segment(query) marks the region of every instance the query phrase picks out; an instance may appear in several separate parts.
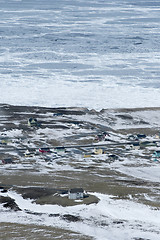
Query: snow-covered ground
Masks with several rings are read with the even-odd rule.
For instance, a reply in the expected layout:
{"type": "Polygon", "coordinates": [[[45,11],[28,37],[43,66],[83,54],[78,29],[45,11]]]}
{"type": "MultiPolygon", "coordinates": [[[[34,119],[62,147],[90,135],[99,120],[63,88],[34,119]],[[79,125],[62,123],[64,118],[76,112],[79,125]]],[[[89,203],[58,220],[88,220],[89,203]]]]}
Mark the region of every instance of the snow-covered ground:
{"type": "Polygon", "coordinates": [[[0,186],[7,186],[13,184],[6,193],[0,188],[0,197],[8,197],[14,201],[21,211],[15,211],[10,209],[6,209],[3,202],[0,205],[1,218],[0,221],[7,225],[12,223],[17,224],[17,228],[21,224],[31,227],[36,226],[51,227],[61,229],[58,231],[72,231],[81,235],[75,239],[81,239],[80,236],[100,240],[116,240],[141,239],[158,240],[160,232],[159,189],[160,178],[159,169],[159,161],[152,160],[152,155],[155,150],[160,150],[158,145],[142,147],[141,149],[124,148],[128,142],[129,130],[138,133],[139,129],[146,132],[147,136],[139,141],[153,141],[158,140],[155,132],[159,133],[159,109],[134,109],[127,110],[121,109],[104,110],[100,112],[81,110],[82,115],[76,115],[73,108],[67,111],[68,115],[55,116],[51,110],[32,108],[25,108],[23,113],[19,107],[5,106],[1,105],[1,113],[3,111],[1,139],[8,141],[5,146],[2,144],[0,149],[1,153],[14,158],[14,164],[0,164],[0,186]],[[73,184],[78,184],[84,186],[89,193],[99,199],[99,203],[94,203],[87,205],[82,201],[80,205],[70,206],[63,207],[63,205],[44,203],[40,204],[35,202],[32,198],[24,198],[14,187],[25,189],[32,187],[39,186],[43,190],[43,186],[53,188],[53,186],[61,189],[66,188],[73,184]],[[37,111],[38,112],[39,120],[43,124],[38,128],[31,128],[26,126],[27,124],[26,114],[31,115],[37,111]],[[103,139],[98,142],[95,139],[96,130],[98,133],[105,126],[105,128],[113,126],[114,131],[108,128],[107,142],[103,139]],[[60,152],[56,153],[53,144],[56,141],[67,146],[73,145],[65,152],[60,152]],[[95,147],[100,148],[102,144],[106,144],[106,154],[93,154],[95,147]],[[44,144],[51,148],[51,153],[46,154],[42,154],[37,150],[44,144]],[[25,149],[35,148],[33,156],[25,157],[25,149]],[[78,219],[75,221],[68,221],[63,217],[67,214],[78,219]],[[78,149],[73,147],[81,142],[84,146],[78,149]],[[115,154],[119,157],[116,159],[110,159],[110,154],[115,154]],[[9,119],[12,119],[12,129],[6,124],[10,124],[9,119]],[[91,147],[85,147],[85,140],[91,147]],[[114,145],[115,143],[124,144],[123,146],[114,145]],[[57,125],[63,128],[53,128],[57,125]],[[17,176],[21,181],[16,182],[17,176]],[[90,156],[85,158],[85,154],[90,156]],[[9,179],[13,179],[14,183],[9,179]]]}
{"type": "Polygon", "coordinates": [[[89,236],[94,237],[94,239],[109,240],[121,239],[125,240],[132,239],[147,239],[158,240],[158,236],[160,233],[160,212],[147,206],[133,202],[132,200],[115,200],[112,196],[96,193],[90,193],[97,196],[101,201],[97,204],[93,204],[88,206],[84,205],[77,206],[71,207],[63,207],[56,205],[40,205],[32,203],[30,199],[26,200],[19,195],[12,191],[8,191],[10,192],[7,194],[0,193],[0,195],[4,196],[6,195],[12,197],[18,205],[23,211],[21,212],[13,212],[5,210],[1,207],[1,221],[4,222],[16,223],[25,224],[36,224],[41,225],[52,226],[71,230],[89,236]],[[65,214],[69,214],[80,217],[83,221],[74,223],[75,222],[69,223],[59,217],[50,217],[49,214],[58,214],[62,216],[65,214]],[[26,211],[33,213],[37,213],[37,215],[28,215],[26,211]],[[40,216],[37,216],[39,212],[40,216]]]}
{"type": "MultiPolygon", "coordinates": [[[[159,107],[160,85],[160,37],[159,33],[160,13],[160,2],[153,0],[148,1],[142,0],[113,0],[109,1],[93,0],[0,0],[0,103],[6,103],[16,105],[56,107],[65,106],[85,107],[98,110],[112,108],[159,107]]],[[[103,183],[102,179],[106,180],[106,169],[117,173],[116,180],[127,179],[146,183],[150,183],[148,192],[139,194],[137,198],[135,193],[128,195],[126,199],[120,199],[114,195],[104,194],[99,190],[91,193],[100,199],[99,204],[83,205],[64,207],[56,205],[40,205],[35,203],[30,199],[25,199],[19,194],[10,189],[7,193],[0,192],[0,196],[10,196],[23,211],[12,211],[5,208],[0,203],[0,222],[21,224],[57,227],[59,229],[70,230],[98,240],[127,240],[132,239],[137,240],[141,239],[158,240],[160,232],[160,213],[159,208],[145,202],[156,203],[158,207],[158,195],[160,178],[159,169],[159,162],[154,162],[151,158],[153,151],[160,147],[148,147],[148,150],[130,150],[121,155],[119,160],[108,163],[108,155],[90,157],[84,160],[83,156],[75,153],[75,157],[70,158],[66,155],[58,156],[55,161],[47,162],[39,155],[35,157],[33,162],[28,158],[11,151],[11,155],[16,159],[15,164],[5,165],[0,164],[0,184],[4,183],[4,176],[15,174],[14,171],[20,172],[35,171],[36,176],[48,176],[53,173],[56,180],[70,171],[73,175],[66,176],[66,181],[70,178],[74,181],[74,174],[88,173],[103,183]],[[69,222],[61,218],[65,213],[80,217],[81,221],[75,222],[69,222]],[[51,213],[60,215],[56,217],[50,217],[51,213]],[[138,201],[141,196],[144,201],[138,201]],[[152,191],[151,184],[155,186],[152,191]]],[[[87,114],[78,116],[72,119],[88,123],[109,127],[113,127],[115,131],[138,128],[155,128],[159,131],[159,110],[146,110],[139,111],[130,111],[126,113],[114,110],[104,111],[99,116],[87,114]],[[121,117],[117,115],[126,115],[121,117]]],[[[91,128],[81,128],[60,122],[69,128],[62,131],[50,128],[38,129],[33,133],[29,131],[29,137],[36,142],[45,143],[53,138],[62,143],[72,141],[71,136],[78,134],[78,141],[88,140],[92,133],[91,128]]],[[[35,147],[35,143],[29,143],[23,137],[24,132],[19,128],[19,123],[15,121],[16,129],[8,130],[4,127],[1,134],[10,139],[9,146],[19,148],[20,144],[30,147],[35,147]],[[20,143],[15,142],[16,138],[23,139],[20,143]]],[[[112,140],[121,141],[127,136],[122,133],[117,135],[112,135],[112,140]]],[[[48,121],[52,120],[53,114],[47,113],[44,118],[43,114],[38,116],[48,121]]],[[[2,115],[0,126],[3,127],[7,121],[2,115]]],[[[61,120],[61,116],[56,118],[61,120]]],[[[150,136],[150,140],[155,138],[150,136]]]]}

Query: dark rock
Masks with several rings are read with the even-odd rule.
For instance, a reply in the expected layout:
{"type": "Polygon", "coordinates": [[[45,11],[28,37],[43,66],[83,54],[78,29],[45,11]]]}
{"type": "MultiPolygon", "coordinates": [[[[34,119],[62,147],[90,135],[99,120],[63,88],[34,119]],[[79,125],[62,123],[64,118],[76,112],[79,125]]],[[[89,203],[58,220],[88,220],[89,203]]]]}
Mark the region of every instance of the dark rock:
{"type": "Polygon", "coordinates": [[[28,214],[37,215],[35,216],[40,216],[44,213],[33,212],[26,210],[24,211],[28,214]]]}
{"type": "Polygon", "coordinates": [[[114,224],[123,224],[125,222],[121,221],[113,221],[114,224]]]}
{"type": "Polygon", "coordinates": [[[59,217],[61,215],[59,214],[49,214],[49,217],[59,217]]]}
{"type": "Polygon", "coordinates": [[[86,111],[76,110],[64,109],[60,109],[60,108],[56,110],[54,114],[58,115],[56,114],[61,115],[85,115],[86,113],[86,111]]]}
{"type": "Polygon", "coordinates": [[[150,239],[138,238],[134,238],[134,240],[150,240],[150,239]]]}
{"type": "Polygon", "coordinates": [[[62,219],[72,222],[82,221],[81,220],[81,218],[80,217],[68,214],[66,214],[62,216],[62,219]]]}
{"type": "Polygon", "coordinates": [[[15,200],[11,198],[7,197],[2,197],[1,195],[0,199],[0,203],[4,203],[3,207],[13,209],[11,210],[17,211],[21,211],[21,210],[15,202],[15,200]]]}
{"type": "Polygon", "coordinates": [[[133,117],[127,114],[121,115],[123,114],[120,114],[116,115],[116,116],[124,120],[132,120],[133,118],[133,117]]]}
{"type": "Polygon", "coordinates": [[[7,191],[8,190],[4,189],[0,192],[2,193],[6,193],[7,191]]]}

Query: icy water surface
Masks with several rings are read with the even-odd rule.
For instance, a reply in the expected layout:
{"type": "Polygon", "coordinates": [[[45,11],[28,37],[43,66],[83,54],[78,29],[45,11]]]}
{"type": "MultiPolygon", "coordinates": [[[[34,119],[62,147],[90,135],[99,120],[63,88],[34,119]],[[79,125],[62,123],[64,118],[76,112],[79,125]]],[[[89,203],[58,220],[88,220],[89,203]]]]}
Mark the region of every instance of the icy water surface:
{"type": "Polygon", "coordinates": [[[21,105],[62,106],[82,106],[99,109],[103,108],[132,107],[159,106],[160,82],[159,70],[160,56],[160,37],[159,33],[160,15],[160,2],[151,0],[150,1],[138,0],[113,0],[109,1],[95,0],[65,0],[61,1],[55,0],[22,0],[18,1],[8,0],[0,0],[0,88],[1,92],[0,97],[0,102],[21,105]]]}

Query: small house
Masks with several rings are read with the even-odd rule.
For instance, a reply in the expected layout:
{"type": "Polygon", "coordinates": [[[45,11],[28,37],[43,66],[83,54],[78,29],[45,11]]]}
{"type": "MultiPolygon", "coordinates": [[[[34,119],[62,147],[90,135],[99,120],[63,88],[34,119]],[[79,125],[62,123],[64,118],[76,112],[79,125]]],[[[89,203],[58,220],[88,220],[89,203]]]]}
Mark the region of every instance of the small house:
{"type": "Polygon", "coordinates": [[[153,157],[160,157],[160,151],[156,151],[153,153],[153,157]]]}
{"type": "Polygon", "coordinates": [[[2,162],[4,164],[12,164],[13,162],[11,158],[6,158],[8,159],[3,159],[2,162]]]}
{"type": "Polygon", "coordinates": [[[84,158],[88,158],[92,157],[92,153],[90,154],[84,154],[84,158]]]}
{"type": "Polygon", "coordinates": [[[81,188],[73,188],[69,190],[68,193],[68,198],[74,200],[79,199],[83,199],[84,197],[84,190],[81,188]]]}
{"type": "Polygon", "coordinates": [[[146,136],[145,134],[137,134],[138,139],[142,139],[147,137],[146,136]]]}
{"type": "Polygon", "coordinates": [[[159,161],[160,159],[160,151],[155,151],[152,156],[152,159],[155,161],[159,161]]]}
{"type": "Polygon", "coordinates": [[[125,147],[126,150],[139,150],[141,146],[140,146],[139,142],[134,142],[133,144],[127,145],[125,147]]]}
{"type": "Polygon", "coordinates": [[[138,140],[138,137],[135,135],[129,135],[127,139],[131,141],[135,141],[138,140]]]}
{"type": "Polygon", "coordinates": [[[46,147],[42,147],[44,148],[39,148],[39,152],[44,153],[50,153],[51,152],[50,148],[46,147]]]}
{"type": "Polygon", "coordinates": [[[59,152],[59,154],[67,152],[65,151],[67,150],[63,147],[56,147],[54,150],[56,151],[54,152],[58,154],[59,152]]]}
{"type": "Polygon", "coordinates": [[[104,141],[106,136],[110,136],[108,133],[104,132],[102,133],[97,135],[95,138],[96,141],[104,141]]]}
{"type": "Polygon", "coordinates": [[[29,127],[33,127],[36,126],[36,127],[40,126],[39,121],[38,123],[37,119],[33,118],[29,118],[28,121],[28,125],[29,127]]]}
{"type": "Polygon", "coordinates": [[[139,142],[136,142],[132,144],[132,149],[139,150],[140,149],[140,145],[139,142]]]}
{"type": "Polygon", "coordinates": [[[64,114],[60,112],[56,112],[58,113],[53,113],[53,116],[62,116],[64,114]]]}
{"type": "Polygon", "coordinates": [[[103,149],[99,148],[100,149],[94,149],[94,154],[99,155],[99,154],[103,154],[103,149]]]}
{"type": "Polygon", "coordinates": [[[104,154],[106,153],[105,149],[101,148],[94,148],[94,153],[95,155],[104,154]]]}
{"type": "Polygon", "coordinates": [[[10,142],[12,141],[7,138],[3,138],[0,142],[2,145],[7,145],[8,143],[12,143],[10,142]]]}
{"type": "Polygon", "coordinates": [[[33,157],[34,155],[34,153],[29,151],[30,150],[27,150],[24,155],[26,156],[24,157],[33,157]]]}
{"type": "Polygon", "coordinates": [[[155,136],[156,139],[159,139],[160,137],[159,133],[158,135],[157,133],[155,136]]]}

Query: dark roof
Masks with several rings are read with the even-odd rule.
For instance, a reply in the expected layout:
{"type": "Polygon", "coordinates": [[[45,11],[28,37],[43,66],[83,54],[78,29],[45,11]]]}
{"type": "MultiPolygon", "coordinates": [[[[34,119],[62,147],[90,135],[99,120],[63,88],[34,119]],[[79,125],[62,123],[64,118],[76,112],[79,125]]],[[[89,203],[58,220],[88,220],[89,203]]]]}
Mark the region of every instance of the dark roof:
{"type": "Polygon", "coordinates": [[[37,122],[37,119],[33,118],[29,118],[29,122],[33,121],[37,122]]]}
{"type": "Polygon", "coordinates": [[[71,193],[76,193],[80,192],[83,193],[84,192],[83,188],[73,188],[68,191],[71,193]]]}
{"type": "Polygon", "coordinates": [[[43,148],[39,148],[39,149],[47,151],[51,149],[48,147],[41,147],[43,148]]]}
{"type": "Polygon", "coordinates": [[[146,138],[146,135],[144,134],[137,134],[137,137],[140,138],[146,138]]]}
{"type": "Polygon", "coordinates": [[[6,159],[3,159],[2,162],[3,164],[7,164],[12,163],[12,159],[10,158],[6,159]]]}
{"type": "Polygon", "coordinates": [[[59,150],[65,150],[65,147],[57,147],[54,149],[59,150]]]}
{"type": "Polygon", "coordinates": [[[133,142],[133,146],[139,146],[140,145],[139,142],[135,142],[134,144],[133,142]]]}

